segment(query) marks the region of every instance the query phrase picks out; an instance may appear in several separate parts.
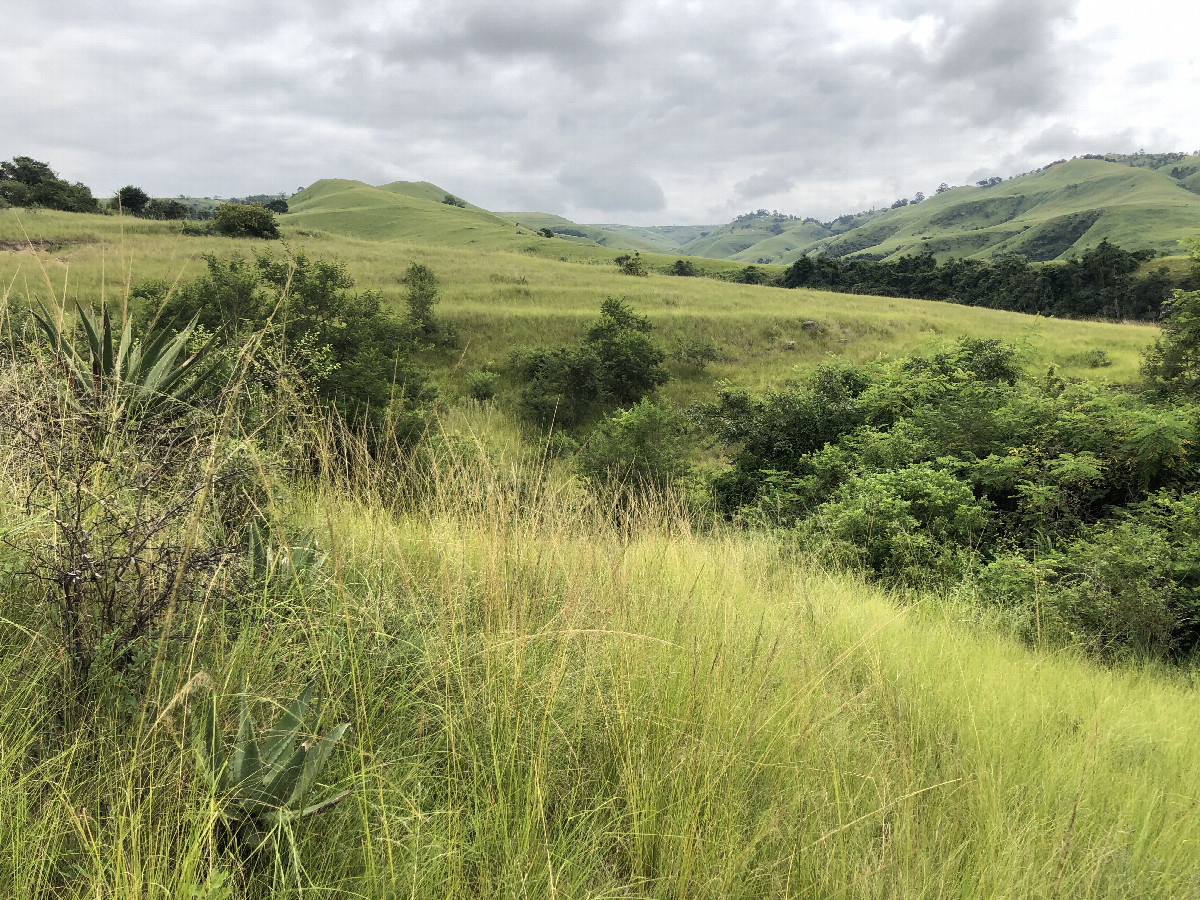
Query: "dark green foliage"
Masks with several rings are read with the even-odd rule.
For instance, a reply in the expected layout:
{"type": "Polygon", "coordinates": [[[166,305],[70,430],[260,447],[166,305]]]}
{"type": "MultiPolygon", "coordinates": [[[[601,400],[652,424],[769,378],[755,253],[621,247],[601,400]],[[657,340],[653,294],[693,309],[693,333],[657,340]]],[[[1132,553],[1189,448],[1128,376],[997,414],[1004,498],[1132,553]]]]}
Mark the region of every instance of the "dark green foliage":
{"type": "Polygon", "coordinates": [[[434,313],[434,308],[439,301],[438,281],[432,270],[422,264],[413,262],[407,271],[404,281],[408,288],[406,299],[409,321],[421,339],[431,345],[447,348],[457,347],[459,343],[458,333],[452,324],[439,320],[434,313]]]}
{"type": "Polygon", "coordinates": [[[17,156],[10,161],[0,162],[0,200],[13,206],[36,207],[74,212],[96,213],[100,211],[99,203],[87,187],[79,183],[71,184],[58,177],[48,164],[25,156],[17,156]]]}
{"type": "Polygon", "coordinates": [[[812,550],[895,583],[951,585],[982,565],[984,593],[1023,621],[1034,596],[1025,590],[1037,578],[1056,590],[1056,638],[1172,654],[1190,651],[1200,635],[1192,623],[1190,559],[1197,541],[1190,531],[1169,530],[1165,509],[1200,482],[1200,409],[1186,405],[1159,405],[1137,394],[1091,384],[1021,377],[1014,352],[995,341],[967,340],[934,355],[868,367],[826,366],[802,388],[774,392],[759,400],[727,387],[701,417],[733,452],[731,468],[713,479],[714,498],[728,514],[791,528],[812,550]],[[1107,612],[1096,612],[1087,598],[1094,595],[1107,612]]]}
{"type": "Polygon", "coordinates": [[[253,338],[257,343],[255,375],[267,389],[282,371],[297,375],[317,399],[336,408],[350,423],[378,425],[400,422],[404,430],[419,428],[418,410],[431,399],[432,391],[410,361],[420,343],[413,325],[385,314],[379,293],[357,290],[342,261],[312,259],[302,252],[290,252],[281,256],[261,252],[252,258],[206,256],[207,272],[193,281],[180,285],[157,312],[160,322],[178,322],[192,316],[211,333],[222,335],[233,347],[253,338]]]}
{"type": "Polygon", "coordinates": [[[613,490],[627,489],[637,494],[660,493],[689,471],[684,421],[678,412],[666,401],[653,401],[646,399],[625,410],[619,410],[597,426],[576,458],[576,467],[581,475],[598,488],[613,490]]]}
{"type": "Polygon", "coordinates": [[[632,255],[624,254],[614,259],[614,261],[623,274],[640,277],[648,275],[644,262],[640,257],[640,253],[636,252],[632,255]]]}
{"type": "Polygon", "coordinates": [[[687,277],[695,277],[698,273],[692,261],[678,258],[669,270],[669,274],[676,276],[687,277]]]}
{"type": "Polygon", "coordinates": [[[461,208],[465,208],[467,204],[462,200],[451,194],[446,194],[442,202],[443,204],[461,208]]]}
{"type": "Polygon", "coordinates": [[[1145,356],[1142,370],[1149,383],[1160,391],[1195,396],[1200,395],[1200,292],[1176,291],[1162,323],[1162,333],[1145,356]]]}
{"type": "Polygon", "coordinates": [[[581,343],[563,348],[539,348],[517,355],[514,359],[517,376],[526,383],[520,401],[526,412],[543,425],[573,426],[593,418],[606,408],[633,405],[669,380],[670,374],[662,365],[666,354],[648,337],[652,327],[648,319],[635,313],[619,299],[609,298],[603,302],[600,317],[590,325],[581,343]]]}
{"type": "Polygon", "coordinates": [[[117,192],[111,204],[113,209],[136,216],[143,215],[151,199],[145,191],[133,185],[126,185],[117,192]]]}
{"type": "Polygon", "coordinates": [[[264,207],[271,212],[278,214],[285,214],[289,212],[289,205],[286,200],[279,198],[274,198],[264,203],[264,207]]]}
{"type": "Polygon", "coordinates": [[[332,753],[349,728],[349,723],[337,724],[322,736],[312,735],[305,723],[314,688],[311,683],[281,714],[260,741],[248,705],[242,701],[237,738],[230,755],[225,753],[218,719],[216,697],[210,699],[192,737],[199,771],[219,797],[219,818],[229,847],[247,862],[263,849],[281,859],[280,849],[289,851],[286,858],[290,865],[296,857],[294,825],[328,809],[350,795],[352,787],[309,803],[312,793],[332,753]]]}
{"type": "Polygon", "coordinates": [[[277,239],[279,235],[274,213],[260,204],[222,203],[218,208],[214,221],[214,229],[217,233],[233,237],[247,237],[267,239],[277,239]]]}
{"type": "Polygon", "coordinates": [[[931,253],[882,262],[828,257],[800,257],[784,274],[780,283],[789,288],[803,287],[866,294],[941,300],[968,305],[1063,317],[1104,317],[1116,319],[1154,319],[1172,283],[1165,269],[1143,276],[1136,275],[1141,264],[1153,254],[1149,251],[1128,252],[1105,241],[1069,262],[1035,266],[1022,256],[1011,256],[991,262],[960,258],[938,263],[931,253]]]}
{"type": "Polygon", "coordinates": [[[469,374],[467,378],[467,394],[475,400],[490,400],[494,398],[496,391],[496,383],[500,377],[497,373],[484,370],[479,370],[469,374]]]}
{"type": "Polygon", "coordinates": [[[179,201],[172,199],[156,199],[149,200],[143,212],[145,218],[157,220],[182,220],[188,217],[188,207],[179,201]]]}
{"type": "Polygon", "coordinates": [[[541,228],[538,233],[542,236],[548,238],[552,238],[555,236],[555,232],[548,228],[541,228]]]}
{"type": "Polygon", "coordinates": [[[758,285],[765,285],[774,283],[774,278],[766,272],[751,264],[733,275],[731,280],[738,283],[758,285]]]}

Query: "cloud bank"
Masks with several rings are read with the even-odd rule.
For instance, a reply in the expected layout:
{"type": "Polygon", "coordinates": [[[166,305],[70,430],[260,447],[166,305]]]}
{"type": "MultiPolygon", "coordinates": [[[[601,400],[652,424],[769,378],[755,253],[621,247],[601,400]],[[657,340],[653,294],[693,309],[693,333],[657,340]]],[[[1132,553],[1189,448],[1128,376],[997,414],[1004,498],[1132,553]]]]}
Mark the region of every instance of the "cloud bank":
{"type": "MultiPolygon", "coordinates": [[[[1068,154],[1136,149],[1200,148],[1200,125],[1186,111],[1200,84],[1194,48],[1169,34],[1198,32],[1184,22],[1142,33],[1098,0],[882,0],[876,3],[683,0],[556,0],[392,0],[269,0],[265,2],[120,0],[103,4],[42,0],[8,0],[0,43],[0,158],[30,154],[104,195],[133,182],[158,195],[231,195],[292,190],[323,177],[428,180],[491,210],[539,209],[586,221],[677,223],[720,221],[755,205],[822,217],[881,204],[978,173],[1013,174],[1068,154]]],[[[1200,14],[1182,10],[1179,15],[1200,26],[1200,14]]]]}

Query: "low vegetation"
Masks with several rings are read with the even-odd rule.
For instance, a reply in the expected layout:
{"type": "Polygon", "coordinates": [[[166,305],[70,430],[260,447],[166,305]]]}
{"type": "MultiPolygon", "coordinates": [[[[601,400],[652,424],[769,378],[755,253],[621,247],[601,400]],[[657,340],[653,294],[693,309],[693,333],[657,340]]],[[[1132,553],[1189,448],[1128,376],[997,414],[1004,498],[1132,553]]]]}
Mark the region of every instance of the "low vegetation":
{"type": "Polygon", "coordinates": [[[37,246],[5,257],[0,396],[0,878],[12,896],[252,898],[313,895],[734,897],[791,896],[1183,897],[1194,891],[1200,773],[1195,696],[1197,496],[1194,294],[1177,293],[1162,332],[1080,322],[1043,323],[1055,352],[1104,351],[1112,367],[1081,359],[1074,379],[993,332],[1025,328],[1011,313],[818,293],[659,275],[629,278],[605,260],[386,248],[308,236],[330,254],[215,236],[178,238],[167,223],[129,220],[125,239],[148,255],[121,260],[117,286],[97,274],[96,243],[61,225],[79,276],[60,291],[52,258],[37,246]],[[743,364],[767,352],[737,344],[746,332],[772,347],[779,369],[743,364]],[[208,254],[179,272],[161,264],[182,246],[208,254]],[[21,276],[36,261],[41,287],[21,276]],[[1117,370],[1122,387],[1095,379],[1117,370]]]}

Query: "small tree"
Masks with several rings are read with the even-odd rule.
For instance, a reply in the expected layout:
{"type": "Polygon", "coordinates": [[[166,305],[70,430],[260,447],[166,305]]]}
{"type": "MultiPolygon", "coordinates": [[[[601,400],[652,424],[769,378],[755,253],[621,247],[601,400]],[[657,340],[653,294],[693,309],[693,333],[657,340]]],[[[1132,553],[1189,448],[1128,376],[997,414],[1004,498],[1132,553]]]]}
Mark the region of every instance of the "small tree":
{"type": "MultiPolygon", "coordinates": [[[[1200,291],[1175,290],[1172,300],[1162,305],[1162,335],[1146,353],[1142,367],[1142,374],[1157,389],[1166,392],[1178,392],[1195,395],[1200,393],[1200,291]]],[[[1193,239],[1184,242],[1196,266],[1200,268],[1200,241],[1193,239]]]]}
{"type": "Polygon", "coordinates": [[[141,188],[131,185],[126,185],[117,192],[112,203],[113,209],[136,216],[142,216],[151,201],[149,195],[141,188]]]}
{"type": "Polygon", "coordinates": [[[265,208],[277,214],[285,214],[289,212],[289,206],[286,200],[280,198],[276,198],[265,203],[265,208]]]}
{"type": "Polygon", "coordinates": [[[624,274],[634,276],[645,276],[648,274],[644,263],[640,257],[640,253],[636,252],[633,255],[625,254],[614,259],[614,261],[624,274]]]}
{"type": "Polygon", "coordinates": [[[214,228],[218,233],[234,237],[253,237],[267,239],[279,239],[279,233],[274,214],[260,204],[241,204],[225,202],[218,207],[215,219],[214,228]]]}
{"type": "Polygon", "coordinates": [[[179,201],[172,199],[151,199],[145,209],[143,214],[146,218],[158,220],[179,220],[186,219],[188,214],[188,207],[179,201]]]}
{"type": "Polygon", "coordinates": [[[694,264],[689,260],[681,259],[677,259],[669,271],[670,275],[686,277],[694,277],[697,273],[694,264]]]}

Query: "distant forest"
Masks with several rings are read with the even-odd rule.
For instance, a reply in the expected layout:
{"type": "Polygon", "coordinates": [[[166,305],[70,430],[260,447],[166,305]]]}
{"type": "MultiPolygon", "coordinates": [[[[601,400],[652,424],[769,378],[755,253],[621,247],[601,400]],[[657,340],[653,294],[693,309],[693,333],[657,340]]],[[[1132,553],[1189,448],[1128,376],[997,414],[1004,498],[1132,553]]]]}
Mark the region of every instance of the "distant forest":
{"type": "Polygon", "coordinates": [[[893,261],[804,256],[791,265],[779,282],[786,288],[807,288],[861,294],[949,301],[966,305],[1067,318],[1097,318],[1155,320],[1173,288],[1190,286],[1176,282],[1165,267],[1143,275],[1136,274],[1144,262],[1154,257],[1154,251],[1127,251],[1106,241],[1076,258],[1062,263],[1036,264],[1017,254],[991,262],[959,257],[939,264],[932,254],[901,257],[893,261]]]}

